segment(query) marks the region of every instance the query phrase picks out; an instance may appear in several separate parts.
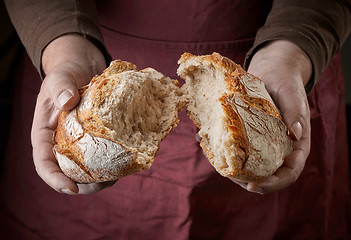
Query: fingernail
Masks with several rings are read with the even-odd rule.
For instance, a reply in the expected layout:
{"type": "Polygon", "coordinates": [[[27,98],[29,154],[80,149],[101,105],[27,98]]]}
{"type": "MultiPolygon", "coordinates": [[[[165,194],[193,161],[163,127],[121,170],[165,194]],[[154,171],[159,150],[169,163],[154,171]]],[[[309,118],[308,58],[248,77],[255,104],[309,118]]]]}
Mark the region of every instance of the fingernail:
{"type": "Polygon", "coordinates": [[[67,194],[72,195],[76,195],[76,193],[66,188],[64,188],[60,190],[61,192],[67,194]]]}
{"type": "Polygon", "coordinates": [[[258,188],[253,189],[249,190],[248,191],[260,194],[262,194],[263,196],[264,192],[263,188],[258,187],[258,188]]]}
{"type": "Polygon", "coordinates": [[[302,124],[301,126],[300,122],[296,121],[292,124],[291,128],[291,132],[294,138],[298,141],[301,139],[302,133],[302,124]]]}
{"type": "Polygon", "coordinates": [[[73,96],[70,91],[66,90],[60,94],[57,100],[58,105],[60,108],[64,106],[73,96]]]}
{"type": "Polygon", "coordinates": [[[253,187],[249,185],[247,187],[247,191],[256,193],[260,194],[264,194],[264,192],[263,188],[259,187],[253,187]]]}

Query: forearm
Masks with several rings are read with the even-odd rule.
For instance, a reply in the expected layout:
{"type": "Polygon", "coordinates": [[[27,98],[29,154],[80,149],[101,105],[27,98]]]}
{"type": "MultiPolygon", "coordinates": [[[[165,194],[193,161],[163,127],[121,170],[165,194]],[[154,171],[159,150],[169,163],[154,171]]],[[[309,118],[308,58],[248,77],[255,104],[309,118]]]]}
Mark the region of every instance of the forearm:
{"type": "Polygon", "coordinates": [[[96,74],[100,74],[106,67],[106,64],[104,56],[98,48],[92,43],[88,40],[82,36],[77,34],[67,34],[57,38],[48,44],[48,46],[43,50],[42,59],[42,68],[46,76],[52,71],[59,66],[63,65],[67,66],[72,65],[72,68],[82,68],[82,72],[88,75],[81,78],[89,79],[96,74]]]}
{"type": "Polygon", "coordinates": [[[96,10],[95,1],[89,0],[50,0],[52,1],[38,0],[29,1],[25,0],[5,0],[8,11],[15,28],[33,63],[37,69],[41,72],[41,60],[43,52],[46,46],[55,39],[66,34],[75,33],[85,36],[104,54],[106,62],[110,62],[110,58],[103,44],[102,36],[99,27],[96,10]]]}
{"type": "Polygon", "coordinates": [[[309,92],[318,79],[320,74],[324,69],[332,58],[340,49],[344,41],[350,32],[351,24],[351,5],[350,1],[321,0],[315,1],[275,0],[271,11],[264,26],[258,31],[254,45],[248,53],[245,62],[245,67],[247,68],[252,58],[258,50],[266,46],[268,42],[276,40],[287,40],[293,43],[305,52],[309,58],[312,64],[312,73],[310,81],[306,85],[306,91],[309,92]]]}
{"type": "Polygon", "coordinates": [[[276,73],[271,69],[276,69],[276,72],[279,72],[282,65],[289,69],[284,69],[289,73],[295,73],[288,78],[294,80],[302,86],[306,86],[312,75],[312,64],[310,59],[306,53],[300,48],[295,44],[289,41],[285,40],[276,40],[270,42],[264,47],[259,49],[256,53],[252,58],[249,66],[248,71],[251,72],[259,66],[260,72],[254,72],[266,83],[264,84],[274,90],[274,85],[270,81],[271,78],[266,76],[274,75],[276,73]]]}

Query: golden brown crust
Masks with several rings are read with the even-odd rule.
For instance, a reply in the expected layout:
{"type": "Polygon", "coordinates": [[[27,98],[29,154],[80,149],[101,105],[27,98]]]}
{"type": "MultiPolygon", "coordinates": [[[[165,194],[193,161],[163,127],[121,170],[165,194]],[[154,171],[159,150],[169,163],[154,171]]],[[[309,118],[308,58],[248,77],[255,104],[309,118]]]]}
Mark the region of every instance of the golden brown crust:
{"type": "Polygon", "coordinates": [[[106,78],[112,75],[120,73],[125,71],[136,70],[137,70],[137,66],[129,62],[118,60],[114,60],[116,61],[111,62],[111,64],[108,68],[104,70],[101,76],[102,78],[106,78]]]}
{"type": "Polygon", "coordinates": [[[240,96],[245,102],[245,103],[262,111],[272,116],[277,118],[282,119],[282,118],[277,108],[269,101],[265,99],[257,97],[253,97],[249,95],[244,85],[241,81],[244,75],[251,77],[249,78],[254,78],[258,81],[262,81],[256,77],[248,73],[246,73],[240,66],[234,71],[230,73],[232,74],[226,74],[226,76],[225,80],[227,84],[227,89],[230,91],[234,92],[240,96]]]}
{"type": "Polygon", "coordinates": [[[233,98],[233,94],[228,95],[224,94],[219,100],[225,113],[226,119],[225,117],[226,125],[228,130],[231,134],[233,138],[233,144],[238,148],[237,156],[236,160],[243,166],[242,169],[244,169],[245,164],[250,154],[250,145],[245,129],[244,123],[237,110],[235,105],[227,100],[233,98]]]}
{"type": "MultiPolygon", "coordinates": [[[[184,53],[179,60],[178,74],[186,81],[185,87],[192,93],[188,96],[190,100],[187,112],[190,118],[200,130],[202,137],[201,146],[206,154],[208,159],[220,174],[231,179],[244,182],[248,182],[257,181],[274,173],[278,167],[282,165],[284,158],[292,151],[291,140],[287,134],[287,128],[283,122],[280,114],[273,101],[266,90],[262,81],[256,77],[248,73],[239,65],[217,53],[210,55],[196,56],[189,53],[184,53]],[[218,97],[221,107],[218,111],[223,111],[223,116],[216,121],[223,121],[223,129],[226,129],[226,138],[214,136],[210,125],[205,126],[208,132],[201,130],[203,124],[199,119],[198,115],[202,112],[196,109],[198,104],[192,94],[203,93],[198,88],[209,90],[206,86],[200,83],[204,81],[215,81],[218,87],[224,85],[212,93],[217,95],[217,91],[222,92],[218,97]],[[209,136],[211,131],[212,139],[221,139],[222,148],[218,151],[218,142],[214,142],[209,136]],[[226,160],[222,159],[226,155],[226,160]],[[205,80],[206,77],[211,80],[205,80]],[[221,153],[229,152],[225,154],[221,153]]],[[[212,118],[209,116],[202,119],[212,118]]],[[[197,99],[207,99],[201,97],[197,99]]],[[[216,120],[211,119],[211,123],[216,120]]]]}
{"type": "MultiPolygon", "coordinates": [[[[228,91],[234,92],[240,95],[244,99],[246,103],[259,109],[276,118],[282,119],[280,114],[278,110],[272,102],[267,100],[263,98],[255,97],[249,95],[242,81],[243,76],[248,76],[249,78],[253,78],[257,81],[261,81],[260,79],[251,74],[246,72],[240,65],[235,63],[228,58],[223,56],[218,53],[214,52],[213,54],[200,56],[203,62],[210,62],[217,70],[225,72],[225,79],[228,91]]],[[[183,53],[179,61],[180,63],[188,60],[194,57],[199,57],[187,52],[183,53]]]]}
{"type": "Polygon", "coordinates": [[[76,148],[72,146],[72,144],[75,140],[65,129],[66,120],[67,118],[68,112],[62,112],[59,117],[58,124],[58,125],[54,133],[54,141],[53,139],[54,147],[54,153],[59,153],[67,156],[68,158],[73,160],[84,172],[91,177],[91,175],[88,170],[84,165],[81,160],[82,159],[82,155],[80,151],[76,148]]]}
{"type": "MultiPolygon", "coordinates": [[[[109,130],[105,127],[100,118],[89,108],[80,107],[71,112],[62,112],[59,117],[58,125],[54,133],[54,146],[53,150],[63,172],[73,180],[82,183],[88,183],[114,180],[131,174],[142,170],[146,167],[136,161],[137,155],[135,150],[131,149],[127,150],[121,143],[113,140],[109,130]],[[124,162],[124,166],[118,166],[118,169],[110,166],[105,169],[99,169],[95,170],[87,167],[86,163],[84,158],[80,141],[87,136],[91,137],[95,141],[100,141],[100,139],[104,139],[108,140],[107,144],[123,149],[120,156],[124,162]],[[69,161],[73,161],[75,164],[70,164],[69,161]]],[[[136,66],[128,62],[116,60],[99,76],[93,77],[90,84],[79,89],[82,101],[87,101],[83,98],[90,94],[94,95],[94,101],[90,101],[90,104],[100,104],[109,93],[104,90],[109,89],[102,86],[110,83],[108,77],[115,74],[130,70],[136,70],[136,66]],[[91,85],[95,85],[93,89],[89,88],[91,85]]]]}
{"type": "MultiPolygon", "coordinates": [[[[78,135],[71,135],[74,129],[70,128],[72,117],[75,117],[74,121],[78,119],[77,114],[71,115],[64,111],[60,116],[59,124],[54,134],[54,146],[53,150],[56,157],[63,172],[74,181],[81,183],[87,183],[109,181],[115,180],[133,173],[144,170],[145,166],[137,161],[137,152],[132,149],[126,149],[122,144],[111,139],[107,139],[101,132],[101,136],[95,135],[81,125],[77,126],[83,132],[79,132],[78,135]],[[112,166],[107,166],[103,169],[99,169],[94,167],[89,167],[85,158],[81,145],[86,144],[82,139],[88,136],[96,143],[94,144],[99,144],[100,139],[104,139],[107,141],[103,144],[115,145],[122,149],[123,152],[119,156],[123,161],[123,166],[114,167],[112,166]],[[67,163],[72,160],[75,164],[75,165],[67,163]]],[[[91,146],[93,149],[95,146],[91,146]]]]}
{"type": "Polygon", "coordinates": [[[58,125],[54,135],[54,153],[63,173],[75,181],[81,183],[89,183],[116,180],[120,178],[149,168],[153,162],[154,157],[158,150],[161,142],[178,123],[178,112],[185,106],[186,102],[183,98],[183,92],[179,87],[179,82],[166,77],[150,67],[139,72],[134,64],[127,62],[116,60],[99,76],[95,76],[88,85],[80,89],[81,100],[77,107],[71,111],[61,113],[58,125]],[[148,94],[149,108],[145,109],[151,112],[141,111],[132,111],[143,100],[144,88],[148,94]],[[147,90],[154,89],[155,85],[159,91],[152,92],[147,90]],[[146,115],[152,121],[146,122],[146,115]],[[119,128],[119,126],[128,126],[128,128],[119,128]],[[161,118],[160,122],[152,120],[161,118]],[[128,129],[124,132],[118,129],[128,129]],[[140,143],[134,144],[135,139],[140,143]],[[136,121],[145,121],[141,123],[136,121]],[[146,132],[142,132],[144,128],[146,132]]]}

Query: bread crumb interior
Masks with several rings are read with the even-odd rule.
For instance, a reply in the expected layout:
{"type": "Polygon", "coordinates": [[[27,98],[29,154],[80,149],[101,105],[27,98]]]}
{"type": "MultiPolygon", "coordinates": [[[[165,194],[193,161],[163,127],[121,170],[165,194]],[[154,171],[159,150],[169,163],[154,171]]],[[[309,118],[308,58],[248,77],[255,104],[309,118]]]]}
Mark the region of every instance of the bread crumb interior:
{"type": "Polygon", "coordinates": [[[223,93],[227,92],[225,82],[217,79],[224,79],[223,73],[216,71],[213,66],[198,65],[198,66],[187,69],[186,72],[182,72],[182,77],[186,77],[186,88],[189,99],[188,109],[191,114],[191,117],[197,122],[200,129],[199,134],[202,139],[202,145],[213,153],[215,160],[208,156],[209,159],[216,169],[223,169],[229,167],[226,159],[231,159],[227,154],[231,154],[223,147],[227,142],[226,138],[230,137],[226,128],[224,112],[223,113],[220,101],[218,99],[222,97],[223,93]]]}
{"type": "Polygon", "coordinates": [[[134,71],[127,71],[119,74],[117,78],[112,81],[112,86],[105,85],[101,89],[102,92],[111,96],[104,97],[105,101],[102,102],[97,113],[103,121],[105,126],[111,130],[115,141],[121,142],[126,147],[137,150],[142,156],[143,154],[146,161],[154,157],[158,149],[158,145],[174,126],[178,117],[178,111],[182,102],[182,93],[180,89],[172,79],[165,77],[154,69],[147,69],[140,72],[134,71]]]}

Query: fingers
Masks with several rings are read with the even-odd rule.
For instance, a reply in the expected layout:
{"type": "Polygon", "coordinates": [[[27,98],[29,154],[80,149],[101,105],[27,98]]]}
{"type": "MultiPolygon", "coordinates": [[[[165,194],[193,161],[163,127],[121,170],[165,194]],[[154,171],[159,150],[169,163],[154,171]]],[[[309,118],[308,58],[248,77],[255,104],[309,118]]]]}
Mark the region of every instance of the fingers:
{"type": "Polygon", "coordinates": [[[309,136],[310,122],[310,112],[307,97],[303,86],[296,86],[291,83],[287,83],[286,86],[282,87],[277,91],[276,95],[272,96],[274,100],[281,112],[283,117],[283,120],[289,129],[289,133],[293,140],[298,141],[303,137],[307,137],[307,133],[309,136]]]}
{"type": "Polygon", "coordinates": [[[52,131],[47,129],[43,129],[34,127],[32,132],[33,158],[36,170],[39,176],[53,189],[58,192],[65,192],[78,193],[78,188],[76,184],[62,173],[57,163],[52,151],[53,146],[52,141],[52,131]]]}
{"type": "Polygon", "coordinates": [[[248,191],[257,193],[264,194],[280,190],[289,186],[295,182],[298,178],[303,170],[307,158],[310,152],[310,132],[309,111],[305,112],[305,115],[301,114],[302,110],[301,111],[297,111],[293,109],[287,110],[291,112],[285,121],[290,128],[289,128],[294,136],[293,146],[293,150],[291,154],[286,157],[282,166],[271,176],[259,182],[253,182],[248,184],[246,188],[248,191]],[[296,112],[294,115],[294,111],[296,112]]]}
{"type": "Polygon", "coordinates": [[[52,71],[44,80],[39,94],[37,99],[32,126],[31,138],[33,149],[33,159],[36,170],[38,174],[43,180],[45,182],[56,191],[65,193],[74,194],[78,193],[79,189],[76,183],[64,175],[58,165],[53,153],[53,136],[61,110],[69,110],[76,106],[80,98],[77,87],[77,82],[71,75],[70,71],[60,68],[56,71],[52,71]]]}
{"type": "Polygon", "coordinates": [[[110,181],[106,182],[97,183],[85,184],[78,184],[79,190],[78,194],[88,194],[103,190],[104,189],[110,187],[116,183],[118,181],[110,181]]]}
{"type": "Polygon", "coordinates": [[[310,151],[310,126],[309,121],[307,116],[298,116],[291,119],[287,119],[287,125],[290,125],[290,131],[294,134],[293,149],[292,153],[284,160],[283,166],[278,169],[273,175],[259,182],[255,182],[247,184],[247,191],[254,192],[264,194],[280,190],[294,183],[298,178],[303,170],[305,163],[310,151]]]}
{"type": "MultiPolygon", "coordinates": [[[[261,194],[265,194],[277,191],[285,188],[291,185],[297,180],[301,173],[305,165],[305,161],[300,160],[307,158],[309,152],[302,148],[300,149],[298,148],[305,145],[305,144],[297,142],[294,145],[294,150],[285,160],[283,166],[278,169],[273,175],[266,178],[259,182],[243,183],[235,181],[234,182],[243,188],[250,192],[261,194]]],[[[303,138],[301,141],[305,141],[303,138]]]]}
{"type": "Polygon", "coordinates": [[[52,150],[53,146],[52,140],[55,127],[57,123],[57,119],[60,111],[56,108],[50,99],[46,98],[44,92],[41,92],[38,97],[34,115],[31,135],[31,139],[33,148],[33,159],[36,170],[39,176],[51,187],[58,192],[65,192],[77,193],[78,189],[77,185],[63,174],[58,166],[52,150]]]}
{"type": "MultiPolygon", "coordinates": [[[[38,175],[52,188],[56,191],[61,193],[72,194],[77,194],[79,190],[75,182],[70,179],[64,175],[54,159],[54,155],[50,156],[50,153],[44,153],[42,152],[38,154],[41,156],[37,156],[33,159],[36,159],[35,164],[38,175]]],[[[43,148],[47,148],[49,147],[44,145],[43,148]]],[[[49,145],[51,144],[46,144],[49,145]]]]}
{"type": "Polygon", "coordinates": [[[248,191],[263,194],[277,191],[287,187],[294,183],[298,178],[303,170],[305,163],[310,151],[310,114],[306,96],[304,91],[292,91],[288,85],[286,89],[282,88],[278,91],[274,98],[275,101],[279,107],[283,115],[283,119],[288,128],[293,141],[293,150],[291,154],[285,158],[283,165],[271,176],[261,181],[248,183],[249,184],[237,183],[242,187],[248,191]]]}
{"type": "MultiPolygon", "coordinates": [[[[36,170],[38,174],[44,181],[47,184],[56,191],[62,193],[73,195],[78,194],[87,194],[96,192],[113,185],[115,181],[101,183],[83,184],[77,184],[69,178],[63,174],[57,163],[52,151],[52,145],[51,138],[47,142],[44,137],[43,141],[38,141],[38,144],[33,143],[33,157],[36,170]],[[39,143],[41,147],[36,147],[39,143]]],[[[44,130],[40,130],[42,131],[37,133],[43,136],[44,130]]],[[[50,131],[48,131],[46,136],[52,135],[50,131]]]]}
{"type": "Polygon", "coordinates": [[[77,83],[70,78],[68,73],[57,76],[55,72],[51,72],[44,81],[37,100],[34,116],[31,135],[33,150],[33,158],[36,170],[38,174],[43,180],[47,184],[56,191],[62,193],[74,195],[75,194],[86,194],[96,192],[113,185],[116,181],[110,182],[87,184],[77,184],[69,178],[63,174],[56,160],[52,150],[53,148],[53,137],[54,131],[57,125],[58,117],[61,111],[59,110],[68,110],[74,107],[79,101],[79,94],[77,88],[77,83]]]}
{"type": "Polygon", "coordinates": [[[247,185],[249,184],[241,182],[240,182],[231,178],[230,178],[234,183],[238,184],[238,185],[246,190],[247,190],[247,185]]]}
{"type": "Polygon", "coordinates": [[[306,158],[306,151],[302,150],[294,150],[288,157],[285,161],[282,167],[277,170],[273,175],[259,182],[252,182],[247,185],[247,190],[251,192],[255,192],[261,194],[265,194],[283,189],[291,185],[297,180],[301,173],[304,167],[304,161],[299,160],[306,158]]]}
{"type": "Polygon", "coordinates": [[[63,174],[59,167],[52,151],[53,144],[52,143],[52,133],[54,132],[46,128],[39,129],[34,127],[33,130],[33,157],[36,170],[38,174],[44,181],[47,184],[56,191],[62,193],[73,195],[78,194],[87,194],[96,192],[108,187],[112,186],[116,181],[105,182],[101,183],[83,184],[77,184],[69,178],[63,174]]]}

